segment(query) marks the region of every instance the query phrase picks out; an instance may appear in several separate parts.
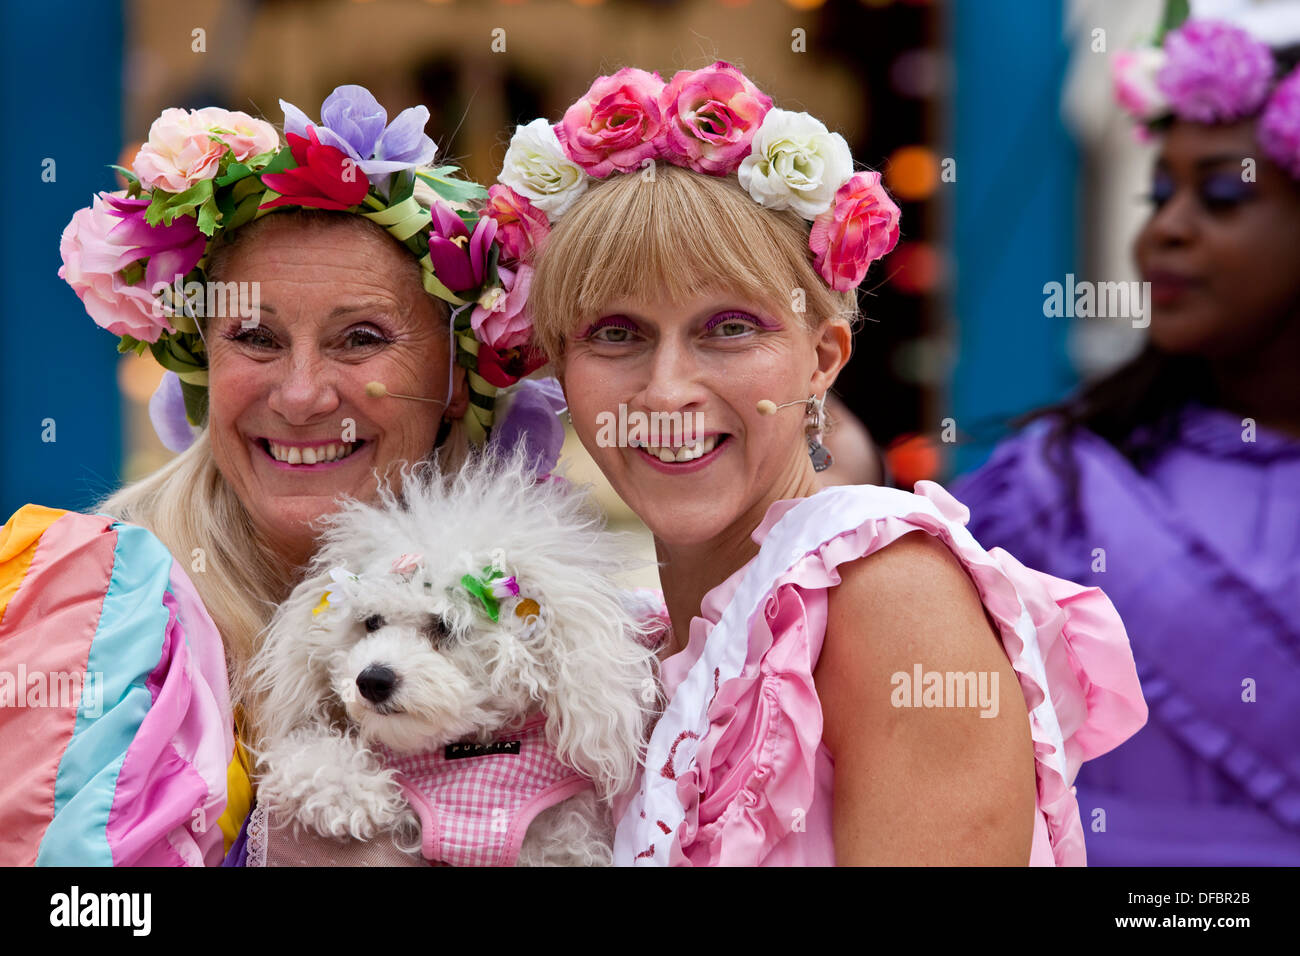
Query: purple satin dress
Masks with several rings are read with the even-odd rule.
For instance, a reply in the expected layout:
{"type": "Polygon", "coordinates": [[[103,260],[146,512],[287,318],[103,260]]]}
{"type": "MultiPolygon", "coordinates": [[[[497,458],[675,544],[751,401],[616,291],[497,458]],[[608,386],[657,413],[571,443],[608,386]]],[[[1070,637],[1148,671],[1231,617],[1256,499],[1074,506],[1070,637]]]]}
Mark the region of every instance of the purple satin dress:
{"type": "Polygon", "coordinates": [[[1048,424],[1040,421],[998,447],[987,465],[952,485],[953,494],[971,509],[970,530],[985,548],[1003,547],[1026,565],[1083,585],[1102,586],[1125,622],[1150,715],[1147,726],[1114,751],[1084,765],[1076,782],[1090,865],[1300,865],[1300,441],[1261,429],[1247,442],[1240,416],[1190,405],[1181,415],[1181,438],[1141,474],[1108,443],[1088,432],[1078,432],[1071,447],[1079,472],[1079,506],[1072,514],[1064,482],[1043,457],[1048,424]]]}

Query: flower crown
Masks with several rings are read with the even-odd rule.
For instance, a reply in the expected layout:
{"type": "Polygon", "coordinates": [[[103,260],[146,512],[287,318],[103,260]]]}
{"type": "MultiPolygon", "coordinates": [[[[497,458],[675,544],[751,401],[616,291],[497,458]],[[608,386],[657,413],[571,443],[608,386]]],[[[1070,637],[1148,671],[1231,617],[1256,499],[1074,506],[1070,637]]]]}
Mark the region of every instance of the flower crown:
{"type": "Polygon", "coordinates": [[[760,205],[773,210],[791,209],[812,223],[809,242],[818,274],[836,291],[849,291],[860,285],[871,263],[893,249],[898,240],[900,211],[880,183],[880,173],[855,170],[847,142],[809,114],[773,108],[772,100],[731,64],[718,62],[704,69],[678,72],[666,85],[659,75],[630,67],[597,79],[554,127],[542,118],[516,129],[497,182],[490,191],[491,203],[505,216],[503,250],[527,262],[550,228],[586,189],[590,180],[650,167],[658,160],[716,177],[737,174],[741,185],[760,205]]]}
{"type": "Polygon", "coordinates": [[[1119,52],[1111,60],[1117,102],[1138,122],[1139,137],[1144,139],[1176,118],[1202,124],[1229,123],[1260,113],[1258,139],[1266,154],[1293,177],[1300,178],[1300,66],[1275,82],[1278,69],[1271,48],[1238,26],[1212,19],[1187,19],[1186,3],[1169,3],[1152,46],[1119,52]]]}
{"type": "Polygon", "coordinates": [[[208,255],[213,239],[281,207],[352,211],[384,227],[420,260],[424,290],[453,306],[456,361],[467,369],[472,399],[465,420],[471,441],[482,444],[492,427],[495,393],[544,363],[531,346],[531,327],[522,310],[528,287],[501,261],[497,219],[464,210],[488,195],[482,186],[458,177],[455,165],[432,166],[437,147],[423,131],[430,115],[423,105],[404,110],[389,124],[386,111],[363,86],[340,86],[323,102],[319,124],[283,99],[285,147],[271,123],[220,108],[163,110],[129,170],[115,167],[129,182],[125,191],[99,193],[88,207],[77,211],[61,236],[62,277],[71,285],[96,323],[120,337],[119,352],[150,350],[160,364],[177,377],[188,425],[202,426],[207,410],[207,352],[196,319],[202,315],[208,255]]]}

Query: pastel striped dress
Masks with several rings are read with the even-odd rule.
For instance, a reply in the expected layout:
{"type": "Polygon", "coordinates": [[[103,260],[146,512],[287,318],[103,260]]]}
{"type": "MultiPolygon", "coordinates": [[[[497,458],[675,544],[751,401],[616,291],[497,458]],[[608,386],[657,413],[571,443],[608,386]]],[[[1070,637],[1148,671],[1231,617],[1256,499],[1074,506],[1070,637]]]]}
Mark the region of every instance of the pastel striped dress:
{"type": "Polygon", "coordinates": [[[226,815],[228,790],[246,805],[247,783],[235,755],[234,732],[222,641],[184,570],[150,531],[100,515],[87,515],[26,504],[0,530],[0,850],[0,865],[217,865],[243,819],[237,811],[226,815]]]}

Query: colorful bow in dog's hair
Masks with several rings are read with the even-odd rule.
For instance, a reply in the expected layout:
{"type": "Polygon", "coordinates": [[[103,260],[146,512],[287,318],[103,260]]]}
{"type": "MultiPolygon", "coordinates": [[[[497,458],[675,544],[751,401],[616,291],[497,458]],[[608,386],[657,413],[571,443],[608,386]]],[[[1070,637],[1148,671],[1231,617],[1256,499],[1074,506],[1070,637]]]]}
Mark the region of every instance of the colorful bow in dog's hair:
{"type": "Polygon", "coordinates": [[[479,601],[488,617],[495,623],[499,621],[499,601],[504,598],[518,596],[519,588],[514,575],[507,576],[503,570],[493,566],[483,568],[481,575],[465,574],[461,579],[461,584],[469,594],[479,601]]]}
{"type": "Polygon", "coordinates": [[[413,554],[405,553],[394,560],[390,568],[389,573],[402,578],[410,578],[419,568],[423,562],[423,555],[418,553],[413,554]]]}
{"type": "Polygon", "coordinates": [[[330,577],[340,587],[326,591],[323,595],[320,602],[313,610],[313,616],[318,615],[332,607],[341,609],[346,607],[353,588],[360,584],[360,579],[358,575],[349,571],[343,566],[338,566],[330,570],[330,577]]]}

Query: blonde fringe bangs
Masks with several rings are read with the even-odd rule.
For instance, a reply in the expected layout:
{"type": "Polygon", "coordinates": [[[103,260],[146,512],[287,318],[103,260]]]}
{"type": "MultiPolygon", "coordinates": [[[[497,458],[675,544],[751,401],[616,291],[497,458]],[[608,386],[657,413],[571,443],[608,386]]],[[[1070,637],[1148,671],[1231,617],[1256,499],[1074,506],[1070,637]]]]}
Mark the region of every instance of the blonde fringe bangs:
{"type": "Polygon", "coordinates": [[[793,212],[773,212],[758,205],[731,177],[714,177],[662,163],[650,171],[629,173],[594,183],[554,227],[539,258],[528,302],[538,345],[553,359],[562,355],[565,337],[617,299],[682,302],[704,293],[735,293],[788,319],[799,317],[812,328],[836,314],[851,319],[857,310],[853,293],[835,293],[815,271],[808,245],[809,227],[793,212]],[[804,311],[800,317],[797,311],[798,290],[802,290],[804,311]]]}

